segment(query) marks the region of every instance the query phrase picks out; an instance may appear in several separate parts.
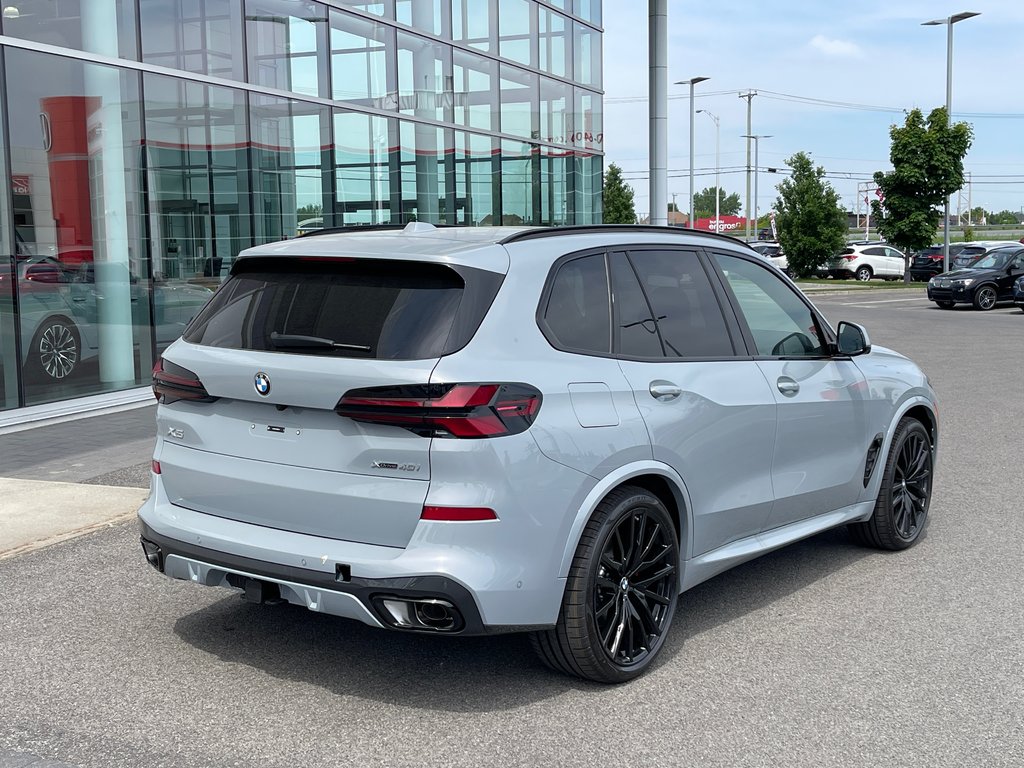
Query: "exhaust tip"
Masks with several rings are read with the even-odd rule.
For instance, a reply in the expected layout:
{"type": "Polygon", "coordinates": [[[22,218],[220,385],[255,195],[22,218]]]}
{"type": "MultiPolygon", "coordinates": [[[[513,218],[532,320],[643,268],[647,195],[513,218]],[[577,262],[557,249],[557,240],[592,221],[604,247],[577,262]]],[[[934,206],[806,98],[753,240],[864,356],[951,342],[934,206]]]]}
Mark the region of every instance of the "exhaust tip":
{"type": "Polygon", "coordinates": [[[414,599],[386,596],[373,599],[379,612],[389,626],[399,629],[448,633],[457,632],[465,626],[462,615],[452,603],[446,600],[433,598],[414,599]]]}
{"type": "Polygon", "coordinates": [[[147,561],[151,565],[158,571],[163,572],[163,560],[162,551],[158,545],[140,536],[141,544],[147,561]]]}

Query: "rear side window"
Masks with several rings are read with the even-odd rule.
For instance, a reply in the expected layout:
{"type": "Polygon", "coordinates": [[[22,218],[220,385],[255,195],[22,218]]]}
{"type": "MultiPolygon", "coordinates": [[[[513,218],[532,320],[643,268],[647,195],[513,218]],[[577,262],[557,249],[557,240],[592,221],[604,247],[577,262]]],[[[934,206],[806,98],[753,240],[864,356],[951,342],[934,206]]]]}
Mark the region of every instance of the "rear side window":
{"type": "Polygon", "coordinates": [[[206,346],[324,356],[411,360],[435,358],[456,351],[471,339],[501,284],[501,276],[486,271],[409,261],[333,259],[320,260],[257,258],[239,260],[231,276],[183,335],[186,341],[206,346]]]}
{"type": "Polygon", "coordinates": [[[570,350],[603,354],[608,354],[610,346],[610,316],[608,284],[603,253],[566,261],[558,270],[553,281],[544,317],[548,329],[560,347],[570,350]]]}

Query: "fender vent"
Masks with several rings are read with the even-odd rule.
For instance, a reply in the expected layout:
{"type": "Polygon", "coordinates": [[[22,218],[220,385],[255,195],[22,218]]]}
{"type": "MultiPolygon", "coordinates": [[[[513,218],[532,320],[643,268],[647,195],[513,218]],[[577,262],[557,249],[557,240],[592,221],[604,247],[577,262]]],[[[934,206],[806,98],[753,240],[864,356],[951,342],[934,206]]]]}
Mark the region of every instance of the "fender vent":
{"type": "Polygon", "coordinates": [[[863,482],[864,487],[867,487],[883,443],[884,439],[884,435],[880,433],[875,436],[870,445],[867,452],[865,466],[863,482]]]}

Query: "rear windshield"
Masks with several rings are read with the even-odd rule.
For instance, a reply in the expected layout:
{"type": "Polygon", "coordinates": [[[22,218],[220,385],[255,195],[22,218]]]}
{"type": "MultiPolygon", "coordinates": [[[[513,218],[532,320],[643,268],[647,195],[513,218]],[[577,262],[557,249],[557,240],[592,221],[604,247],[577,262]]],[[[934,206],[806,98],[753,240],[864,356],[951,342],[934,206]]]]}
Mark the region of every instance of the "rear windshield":
{"type": "Polygon", "coordinates": [[[469,268],[405,261],[331,258],[253,258],[237,261],[233,273],[182,336],[188,342],[208,346],[306,355],[412,360],[438,357],[460,349],[471,339],[501,284],[501,275],[469,268]]]}

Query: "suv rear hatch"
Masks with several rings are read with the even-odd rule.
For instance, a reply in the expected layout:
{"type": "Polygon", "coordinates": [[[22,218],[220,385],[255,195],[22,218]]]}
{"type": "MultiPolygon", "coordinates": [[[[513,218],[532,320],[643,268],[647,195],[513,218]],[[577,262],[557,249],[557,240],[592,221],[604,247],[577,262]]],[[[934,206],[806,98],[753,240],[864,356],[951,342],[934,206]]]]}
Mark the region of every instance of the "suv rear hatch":
{"type": "Polygon", "coordinates": [[[163,487],[172,503],[201,512],[288,531],[385,546],[405,547],[420,517],[430,475],[429,450],[432,438],[402,426],[361,422],[334,412],[343,395],[356,389],[426,385],[439,358],[463,347],[475,332],[502,282],[502,274],[468,267],[408,260],[319,257],[257,257],[238,260],[231,276],[178,342],[167,350],[154,373],[154,387],[163,404],[158,413],[158,430],[163,439],[159,459],[163,487]]]}

